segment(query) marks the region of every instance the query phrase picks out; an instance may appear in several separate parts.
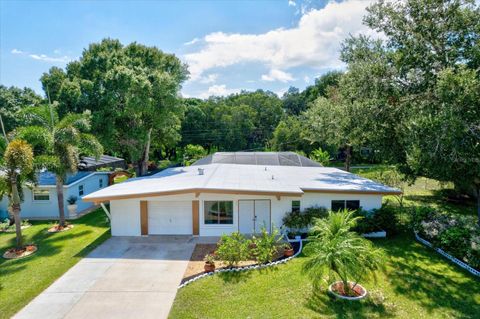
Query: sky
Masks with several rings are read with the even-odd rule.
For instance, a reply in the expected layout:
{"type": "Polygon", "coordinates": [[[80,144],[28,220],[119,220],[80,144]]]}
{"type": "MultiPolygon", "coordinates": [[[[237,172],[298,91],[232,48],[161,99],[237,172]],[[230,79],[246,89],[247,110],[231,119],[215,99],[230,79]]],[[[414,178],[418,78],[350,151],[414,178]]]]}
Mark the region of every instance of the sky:
{"type": "Polygon", "coordinates": [[[351,34],[356,35],[360,33],[374,35],[361,21],[371,0],[358,0],[330,1],[326,0],[224,1],[111,1],[107,0],[99,1],[24,1],[0,0],[0,84],[8,86],[29,87],[43,95],[39,77],[52,66],[65,67],[68,62],[79,58],[84,48],[107,37],[118,39],[124,44],[134,42],[157,47],[165,52],[174,54],[189,66],[190,78],[183,84],[182,96],[205,98],[211,95],[226,95],[244,90],[250,91],[258,89],[269,90],[281,95],[292,85],[301,89],[314,83],[314,79],[328,71],[345,68],[339,59],[339,51],[342,41],[351,34]]]}

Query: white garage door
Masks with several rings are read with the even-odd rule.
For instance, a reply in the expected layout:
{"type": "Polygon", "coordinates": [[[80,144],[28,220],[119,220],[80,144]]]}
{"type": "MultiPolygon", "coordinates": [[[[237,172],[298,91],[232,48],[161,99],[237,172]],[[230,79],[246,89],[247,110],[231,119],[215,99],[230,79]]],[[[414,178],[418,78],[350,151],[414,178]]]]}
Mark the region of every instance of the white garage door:
{"type": "Polygon", "coordinates": [[[148,201],[148,234],[156,235],[192,234],[192,203],[189,201],[166,201],[162,202],[148,201]]]}

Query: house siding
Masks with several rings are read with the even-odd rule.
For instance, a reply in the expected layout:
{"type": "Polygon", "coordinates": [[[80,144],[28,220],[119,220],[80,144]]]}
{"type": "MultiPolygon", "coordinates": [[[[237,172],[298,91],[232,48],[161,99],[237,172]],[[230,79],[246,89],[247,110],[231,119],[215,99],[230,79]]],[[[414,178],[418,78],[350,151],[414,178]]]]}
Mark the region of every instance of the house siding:
{"type": "MultiPolygon", "coordinates": [[[[24,199],[21,205],[21,218],[28,219],[58,219],[59,214],[58,207],[56,186],[47,185],[49,186],[39,186],[35,188],[49,190],[50,199],[47,201],[33,201],[33,191],[28,188],[23,188],[24,195],[24,199]]],[[[77,212],[80,212],[93,206],[92,203],[82,201],[78,193],[78,185],[84,185],[84,196],[99,189],[99,180],[102,179],[105,188],[108,184],[108,173],[99,173],[97,172],[85,178],[78,183],[73,183],[64,187],[65,214],[66,218],[72,218],[77,216],[69,216],[67,199],[72,195],[77,196],[77,206],[78,204],[77,212]]],[[[8,206],[8,199],[5,195],[0,202],[0,216],[3,218],[8,216],[7,210],[8,206]]]]}
{"type": "MultiPolygon", "coordinates": [[[[202,193],[197,197],[193,194],[150,197],[141,199],[145,201],[184,201],[189,204],[194,200],[200,200],[199,211],[199,236],[218,236],[234,232],[239,229],[238,222],[239,218],[238,213],[239,200],[270,200],[271,204],[271,221],[272,225],[278,228],[282,226],[282,220],[286,213],[290,211],[293,200],[300,200],[302,210],[306,208],[316,206],[330,208],[331,204],[331,200],[360,200],[360,204],[364,209],[369,210],[381,207],[382,199],[382,195],[368,194],[305,193],[300,197],[281,197],[280,200],[273,196],[245,195],[202,193]],[[228,201],[233,201],[233,224],[229,225],[208,225],[204,223],[204,201],[213,201],[211,200],[228,201]]],[[[126,200],[114,200],[110,201],[110,210],[112,217],[112,236],[140,236],[140,199],[125,199],[126,200]]]]}

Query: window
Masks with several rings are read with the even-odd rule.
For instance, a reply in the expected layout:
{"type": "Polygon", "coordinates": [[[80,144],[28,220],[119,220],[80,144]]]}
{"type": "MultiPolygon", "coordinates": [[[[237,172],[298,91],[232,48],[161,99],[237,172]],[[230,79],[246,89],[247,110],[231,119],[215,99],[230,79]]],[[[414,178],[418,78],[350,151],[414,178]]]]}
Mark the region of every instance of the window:
{"type": "Polygon", "coordinates": [[[84,194],[84,185],[79,185],[78,190],[78,192],[79,196],[83,196],[84,194]]]}
{"type": "Polygon", "coordinates": [[[301,208],[300,205],[300,201],[292,201],[292,212],[300,212],[301,208]]]}
{"type": "Polygon", "coordinates": [[[233,224],[233,201],[204,201],[204,224],[233,224]]]}
{"type": "Polygon", "coordinates": [[[49,201],[50,199],[50,197],[49,190],[45,189],[34,189],[33,192],[33,200],[36,201],[49,201]]]}
{"type": "Polygon", "coordinates": [[[346,209],[351,210],[356,210],[360,208],[360,201],[358,200],[332,200],[331,203],[331,210],[334,211],[342,210],[346,208],[346,209]]]}
{"type": "Polygon", "coordinates": [[[99,188],[103,188],[103,178],[100,178],[99,181],[99,188]]]}

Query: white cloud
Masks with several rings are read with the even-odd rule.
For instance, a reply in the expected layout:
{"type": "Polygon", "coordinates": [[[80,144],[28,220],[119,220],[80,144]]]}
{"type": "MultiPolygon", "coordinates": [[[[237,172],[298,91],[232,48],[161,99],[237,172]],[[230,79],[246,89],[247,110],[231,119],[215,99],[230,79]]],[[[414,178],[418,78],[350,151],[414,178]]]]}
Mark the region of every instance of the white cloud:
{"type": "Polygon", "coordinates": [[[205,76],[202,76],[199,80],[200,83],[207,84],[214,83],[217,79],[219,75],[220,74],[209,74],[205,76]]]}
{"type": "Polygon", "coordinates": [[[365,13],[365,9],[373,0],[348,0],[343,2],[329,2],[323,9],[313,9],[303,14],[296,27],[287,29],[281,28],[260,34],[229,34],[221,32],[210,33],[203,37],[202,44],[197,51],[189,53],[184,56],[189,66],[192,81],[198,80],[205,71],[214,68],[223,67],[246,62],[256,62],[263,63],[271,69],[278,69],[287,70],[294,67],[337,68],[342,65],[339,58],[340,43],[351,34],[367,33],[368,28],[362,25],[362,19],[365,13]]]}
{"type": "Polygon", "coordinates": [[[304,78],[304,82],[307,83],[311,82],[310,81],[310,77],[309,76],[305,76],[304,78]]]}
{"type": "Polygon", "coordinates": [[[295,7],[296,5],[295,1],[291,0],[288,1],[288,6],[290,6],[295,7]]]}
{"type": "Polygon", "coordinates": [[[207,98],[211,96],[224,96],[239,92],[242,90],[240,89],[231,89],[227,88],[225,84],[220,84],[222,85],[213,85],[209,87],[207,91],[200,94],[199,97],[202,98],[207,98]]]}
{"type": "MultiPolygon", "coordinates": [[[[52,56],[48,56],[44,54],[36,54],[30,53],[16,49],[15,48],[10,52],[13,54],[21,55],[26,56],[35,60],[44,61],[44,62],[61,63],[66,63],[72,60],[73,60],[73,58],[66,56],[58,56],[56,57],[52,56]]],[[[57,54],[55,51],[59,52],[60,51],[56,50],[53,52],[57,54]]]]}
{"type": "Polygon", "coordinates": [[[192,40],[184,43],[184,45],[189,46],[187,45],[192,45],[200,41],[200,40],[199,38],[195,38],[192,40]]]}
{"type": "Polygon", "coordinates": [[[41,55],[35,54],[29,54],[28,56],[33,59],[48,62],[57,62],[66,63],[72,60],[73,59],[67,56],[59,57],[54,57],[48,56],[44,54],[39,54],[41,55]]]}
{"type": "Polygon", "coordinates": [[[283,83],[290,81],[295,80],[292,76],[292,75],[286,72],[276,69],[271,69],[268,74],[263,74],[261,77],[262,80],[267,81],[276,81],[285,82],[283,83]]]}
{"type": "Polygon", "coordinates": [[[284,94],[284,93],[288,91],[288,87],[286,87],[279,90],[273,92],[277,95],[277,96],[281,98],[284,94]]]}

